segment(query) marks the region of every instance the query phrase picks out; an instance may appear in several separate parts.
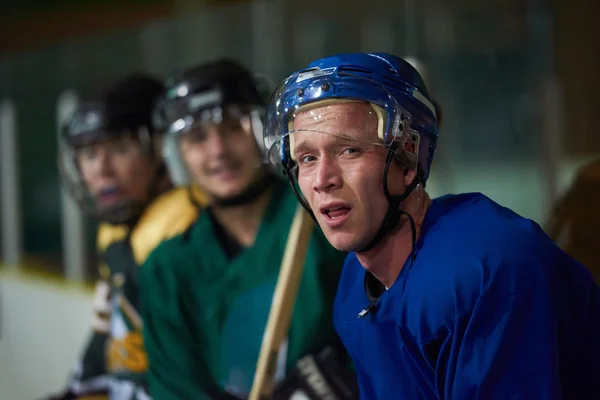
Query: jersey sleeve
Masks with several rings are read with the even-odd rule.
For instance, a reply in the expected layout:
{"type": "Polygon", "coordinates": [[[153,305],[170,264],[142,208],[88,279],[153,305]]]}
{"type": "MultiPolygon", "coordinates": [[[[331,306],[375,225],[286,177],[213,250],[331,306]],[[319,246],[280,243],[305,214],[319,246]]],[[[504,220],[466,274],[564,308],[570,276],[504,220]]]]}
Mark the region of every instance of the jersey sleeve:
{"type": "Polygon", "coordinates": [[[160,245],[149,257],[140,270],[140,301],[142,316],[144,323],[144,341],[149,360],[149,371],[148,378],[150,395],[157,399],[211,399],[216,397],[208,394],[206,388],[209,374],[198,357],[198,348],[196,344],[199,339],[194,333],[192,315],[189,310],[182,285],[177,278],[172,265],[165,265],[160,256],[163,249],[160,245]]]}

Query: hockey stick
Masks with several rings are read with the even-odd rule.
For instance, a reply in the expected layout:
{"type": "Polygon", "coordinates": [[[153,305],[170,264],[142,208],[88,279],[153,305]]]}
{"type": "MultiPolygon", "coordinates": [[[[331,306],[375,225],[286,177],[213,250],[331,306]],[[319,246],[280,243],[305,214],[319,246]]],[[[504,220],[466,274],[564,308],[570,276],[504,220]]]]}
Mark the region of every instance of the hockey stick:
{"type": "Polygon", "coordinates": [[[299,206],[290,229],[274,294],[257,364],[255,375],[249,400],[263,400],[271,395],[274,385],[274,378],[278,355],[281,344],[287,334],[300,283],[310,238],[314,226],[312,219],[303,207],[299,206]]]}

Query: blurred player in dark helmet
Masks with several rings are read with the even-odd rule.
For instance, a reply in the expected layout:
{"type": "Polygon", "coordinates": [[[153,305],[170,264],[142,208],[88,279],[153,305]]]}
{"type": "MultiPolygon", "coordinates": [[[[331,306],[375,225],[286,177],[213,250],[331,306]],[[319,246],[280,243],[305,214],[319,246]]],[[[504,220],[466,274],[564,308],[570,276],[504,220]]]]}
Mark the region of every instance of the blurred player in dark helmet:
{"type": "Polygon", "coordinates": [[[155,101],[162,91],[163,84],[149,76],[132,74],[116,82],[102,92],[85,97],[64,127],[60,145],[59,166],[63,182],[80,205],[90,216],[100,221],[97,237],[101,279],[97,284],[94,302],[95,314],[92,335],[65,393],[54,399],[86,399],[107,397],[111,399],[149,399],[146,390],[147,357],[143,347],[142,326],[138,303],[138,269],[152,249],[161,241],[185,230],[198,214],[197,208],[190,200],[188,191],[184,188],[171,190],[172,185],[161,156],[161,136],[152,123],[152,112],[155,101]]]}
{"type": "MultiPolygon", "coordinates": [[[[165,95],[158,104],[157,115],[164,121],[166,162],[175,178],[194,181],[210,198],[209,205],[194,224],[183,234],[163,243],[151,254],[141,270],[141,297],[144,325],[144,336],[150,362],[150,394],[157,399],[211,399],[245,397],[249,394],[283,254],[293,217],[298,207],[291,188],[265,164],[259,142],[262,132],[262,114],[266,99],[257,80],[242,65],[226,60],[219,60],[183,71],[168,82],[165,95]]],[[[287,339],[280,353],[276,375],[280,379],[291,371],[300,358],[318,352],[314,359],[323,367],[344,360],[345,352],[334,353],[341,346],[332,325],[332,303],[345,254],[332,248],[316,226],[309,244],[299,293],[287,339]]],[[[299,374],[291,374],[281,385],[278,394],[284,398],[304,385],[302,393],[312,393],[299,374]]],[[[350,394],[337,396],[342,400],[350,397],[353,374],[343,381],[345,369],[331,385],[333,390],[347,390],[350,394]]],[[[335,368],[324,371],[317,369],[319,375],[328,376],[335,368]]]]}
{"type": "Polygon", "coordinates": [[[556,246],[538,225],[497,204],[478,192],[430,198],[425,189],[438,139],[437,112],[421,76],[407,61],[387,53],[338,54],[318,60],[285,79],[276,90],[265,115],[264,138],[269,160],[287,170],[287,176],[298,188],[298,200],[314,217],[334,248],[350,252],[344,266],[334,308],[335,327],[354,362],[362,399],[600,399],[600,290],[584,267],[556,246]]]}

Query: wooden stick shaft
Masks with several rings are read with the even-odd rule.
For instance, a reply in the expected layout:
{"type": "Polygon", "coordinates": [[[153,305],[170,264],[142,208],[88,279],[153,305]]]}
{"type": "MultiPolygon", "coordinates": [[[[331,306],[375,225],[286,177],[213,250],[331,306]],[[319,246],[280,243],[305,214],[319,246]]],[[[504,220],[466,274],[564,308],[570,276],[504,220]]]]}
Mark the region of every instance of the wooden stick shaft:
{"type": "Polygon", "coordinates": [[[310,239],[313,228],[313,222],[310,216],[300,205],[297,210],[290,230],[283,257],[280,271],[273,298],[267,324],[265,331],[249,400],[261,400],[271,395],[273,389],[275,371],[279,350],[282,342],[287,335],[300,282],[310,239]]]}

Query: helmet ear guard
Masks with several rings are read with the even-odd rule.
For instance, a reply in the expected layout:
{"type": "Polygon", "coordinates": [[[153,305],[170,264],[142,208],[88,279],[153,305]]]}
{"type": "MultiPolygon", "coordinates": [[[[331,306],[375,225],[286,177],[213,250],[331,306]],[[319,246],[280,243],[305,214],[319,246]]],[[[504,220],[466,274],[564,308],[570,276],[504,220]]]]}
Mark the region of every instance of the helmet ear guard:
{"type": "Polygon", "coordinates": [[[395,139],[391,146],[395,154],[395,158],[400,164],[406,168],[405,173],[409,170],[415,170],[419,174],[419,162],[420,134],[411,127],[411,115],[407,113],[402,115],[402,120],[399,126],[401,133],[398,140],[395,139]]]}

